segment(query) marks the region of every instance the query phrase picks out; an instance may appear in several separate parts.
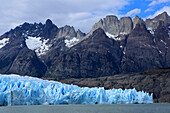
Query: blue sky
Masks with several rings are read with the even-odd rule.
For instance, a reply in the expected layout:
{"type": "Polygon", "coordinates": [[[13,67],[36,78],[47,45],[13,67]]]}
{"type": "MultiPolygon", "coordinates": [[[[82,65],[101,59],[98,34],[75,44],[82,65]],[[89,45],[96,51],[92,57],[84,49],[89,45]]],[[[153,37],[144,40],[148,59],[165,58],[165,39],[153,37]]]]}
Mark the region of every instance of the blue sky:
{"type": "MultiPolygon", "coordinates": [[[[143,18],[146,18],[152,15],[158,11],[165,7],[170,7],[170,0],[130,0],[129,3],[130,4],[126,6],[120,10],[122,14],[122,15],[126,15],[127,13],[128,12],[134,9],[136,9],[136,8],[141,10],[140,13],[136,14],[139,16],[143,18]]],[[[169,10],[168,9],[165,11],[170,12],[169,10]]],[[[131,15],[132,17],[134,16],[132,15],[131,15]]]]}
{"type": "Polygon", "coordinates": [[[19,25],[24,23],[25,22],[33,23],[35,22],[39,23],[40,22],[44,23],[48,18],[52,20],[54,24],[55,24],[59,27],[66,25],[74,26],[76,30],[79,29],[87,33],[91,30],[92,26],[102,18],[106,17],[106,15],[115,15],[119,17],[129,16],[133,18],[136,15],[144,19],[149,18],[147,17],[152,18],[161,13],[165,11],[170,15],[170,0],[3,0],[5,1],[1,1],[0,8],[0,13],[1,17],[0,22],[0,35],[19,25]]]}

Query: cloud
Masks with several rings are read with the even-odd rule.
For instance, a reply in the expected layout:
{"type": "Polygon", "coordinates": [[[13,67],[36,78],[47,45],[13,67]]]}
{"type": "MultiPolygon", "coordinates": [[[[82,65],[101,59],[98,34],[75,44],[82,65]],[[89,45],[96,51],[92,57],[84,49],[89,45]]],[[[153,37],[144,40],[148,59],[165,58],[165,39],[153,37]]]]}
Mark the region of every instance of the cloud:
{"type": "Polygon", "coordinates": [[[170,7],[168,6],[166,6],[161,9],[157,11],[152,15],[148,16],[148,18],[153,18],[162,13],[166,11],[168,14],[169,16],[170,14],[170,7]]]}
{"type": "Polygon", "coordinates": [[[150,8],[147,9],[143,12],[147,12],[154,11],[154,9],[150,8]]]}
{"type": "Polygon", "coordinates": [[[140,13],[141,11],[142,10],[137,8],[132,10],[128,12],[127,12],[126,16],[132,16],[132,17],[140,13]]]}
{"type": "Polygon", "coordinates": [[[52,19],[53,22],[59,27],[61,27],[67,24],[73,26],[82,30],[85,32],[89,32],[93,24],[98,21],[99,18],[102,18],[109,14],[119,15],[119,10],[128,5],[130,0],[78,0],[4,0],[6,1],[1,1],[0,8],[0,13],[1,17],[0,22],[0,34],[5,32],[17,25],[21,24],[25,22],[32,22],[30,23],[37,22],[43,22],[48,18],[52,19]],[[90,23],[91,25],[88,24],[90,23]]]}
{"type": "Polygon", "coordinates": [[[154,0],[147,6],[152,6],[157,5],[163,3],[170,2],[170,0],[154,0]]]}

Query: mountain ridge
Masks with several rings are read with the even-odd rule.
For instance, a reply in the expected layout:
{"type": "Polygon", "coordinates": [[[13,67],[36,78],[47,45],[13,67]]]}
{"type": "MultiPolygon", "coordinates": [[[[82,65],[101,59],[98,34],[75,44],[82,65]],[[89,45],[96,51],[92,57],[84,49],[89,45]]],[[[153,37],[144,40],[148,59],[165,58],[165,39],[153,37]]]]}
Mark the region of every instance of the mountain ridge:
{"type": "Polygon", "coordinates": [[[43,76],[50,77],[59,77],[60,75],[62,79],[73,77],[90,77],[111,76],[115,74],[122,73],[132,73],[141,72],[153,68],[170,67],[170,39],[170,16],[165,12],[152,19],[147,19],[144,21],[137,16],[133,20],[129,17],[123,17],[119,19],[116,16],[110,15],[105,18],[100,20],[93,26],[91,31],[87,34],[84,33],[79,30],[75,31],[74,27],[66,25],[66,26],[59,28],[49,19],[46,20],[45,24],[39,23],[40,24],[35,23],[33,24],[25,23],[7,32],[0,37],[0,64],[0,73],[14,73],[23,75],[43,77],[43,76]],[[36,58],[36,60],[38,67],[32,63],[30,57],[36,58]],[[22,67],[28,67],[22,72],[17,71],[22,67]],[[24,55],[19,55],[20,51],[23,51],[24,55]],[[112,64],[110,64],[110,59],[114,59],[112,64]],[[30,69],[31,70],[35,70],[35,73],[31,73],[30,69]],[[95,37],[93,41],[90,37],[95,37]],[[117,45],[114,48],[114,43],[117,45]],[[108,68],[102,68],[106,66],[108,68]],[[110,40],[108,42],[105,40],[110,40]],[[105,51],[109,51],[108,53],[105,51]],[[74,72],[74,76],[72,75],[74,72]]]}

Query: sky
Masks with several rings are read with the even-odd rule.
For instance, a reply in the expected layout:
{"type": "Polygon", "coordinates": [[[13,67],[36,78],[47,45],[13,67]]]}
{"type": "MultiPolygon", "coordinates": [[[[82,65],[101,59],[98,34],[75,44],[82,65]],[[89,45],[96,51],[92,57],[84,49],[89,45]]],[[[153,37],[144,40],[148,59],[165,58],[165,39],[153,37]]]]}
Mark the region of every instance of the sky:
{"type": "Polygon", "coordinates": [[[24,23],[25,22],[34,23],[34,22],[38,23],[42,22],[44,24],[47,19],[51,19],[55,25],[59,26],[57,27],[62,27],[66,25],[74,26],[76,30],[79,29],[84,32],[87,33],[89,32],[94,24],[107,15],[115,15],[119,18],[127,16],[134,18],[135,14],[144,19],[148,18],[152,18],[161,13],[165,11],[170,15],[170,0],[3,0],[5,1],[1,1],[0,8],[0,35],[10,30],[10,29],[14,29],[15,27],[24,23]]]}

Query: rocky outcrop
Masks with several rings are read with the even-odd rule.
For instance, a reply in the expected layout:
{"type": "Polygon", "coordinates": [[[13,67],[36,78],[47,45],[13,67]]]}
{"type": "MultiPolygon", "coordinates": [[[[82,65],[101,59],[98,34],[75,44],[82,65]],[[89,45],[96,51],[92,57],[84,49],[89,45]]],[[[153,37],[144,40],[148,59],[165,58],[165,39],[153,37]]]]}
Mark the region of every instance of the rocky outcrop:
{"type": "Polygon", "coordinates": [[[62,38],[64,37],[69,38],[76,37],[76,33],[74,28],[67,25],[59,29],[59,31],[57,35],[57,37],[62,38]]]}
{"type": "Polygon", "coordinates": [[[122,17],[120,20],[120,34],[126,35],[130,33],[131,32],[133,28],[132,19],[129,17],[122,17]]]}
{"type": "Polygon", "coordinates": [[[43,33],[42,37],[44,37],[46,39],[51,38],[55,38],[56,36],[57,31],[58,33],[58,27],[52,23],[53,22],[49,19],[47,19],[43,29],[43,33]]]}
{"type": "Polygon", "coordinates": [[[170,19],[167,13],[165,12],[161,14],[152,19],[146,19],[146,21],[145,21],[147,29],[151,32],[151,34],[155,35],[153,34],[157,32],[154,31],[158,28],[159,25],[163,23],[165,26],[169,26],[170,23],[170,19]]]}
{"type": "MultiPolygon", "coordinates": [[[[142,73],[134,74],[128,74],[122,75],[124,74],[118,75],[105,77],[93,78],[84,78],[78,79],[74,78],[70,79],[61,80],[61,82],[69,84],[72,84],[77,85],[83,87],[103,87],[106,89],[119,88],[126,89],[130,89],[135,88],[139,91],[143,90],[144,91],[151,93],[153,93],[154,102],[157,103],[170,103],[170,75],[170,69],[168,68],[166,69],[155,69],[147,71],[142,73]]],[[[54,80],[56,79],[51,79],[54,80]]]]}
{"type": "Polygon", "coordinates": [[[118,18],[116,16],[110,15],[111,16],[106,16],[106,19],[105,17],[102,21],[102,19],[97,23],[94,25],[90,33],[91,33],[97,29],[100,28],[102,28],[104,31],[116,36],[120,35],[121,34],[126,35],[124,34],[129,34],[132,30],[133,26],[132,21],[130,17],[122,17],[119,21],[118,18]]]}
{"type": "Polygon", "coordinates": [[[87,35],[78,29],[77,34],[76,32],[77,36],[75,36],[79,39],[85,37],[83,36],[87,35]]]}
{"type": "Polygon", "coordinates": [[[144,24],[144,21],[140,18],[138,16],[135,16],[134,20],[133,18],[133,30],[135,28],[137,24],[141,24],[139,25],[144,24]]]}

